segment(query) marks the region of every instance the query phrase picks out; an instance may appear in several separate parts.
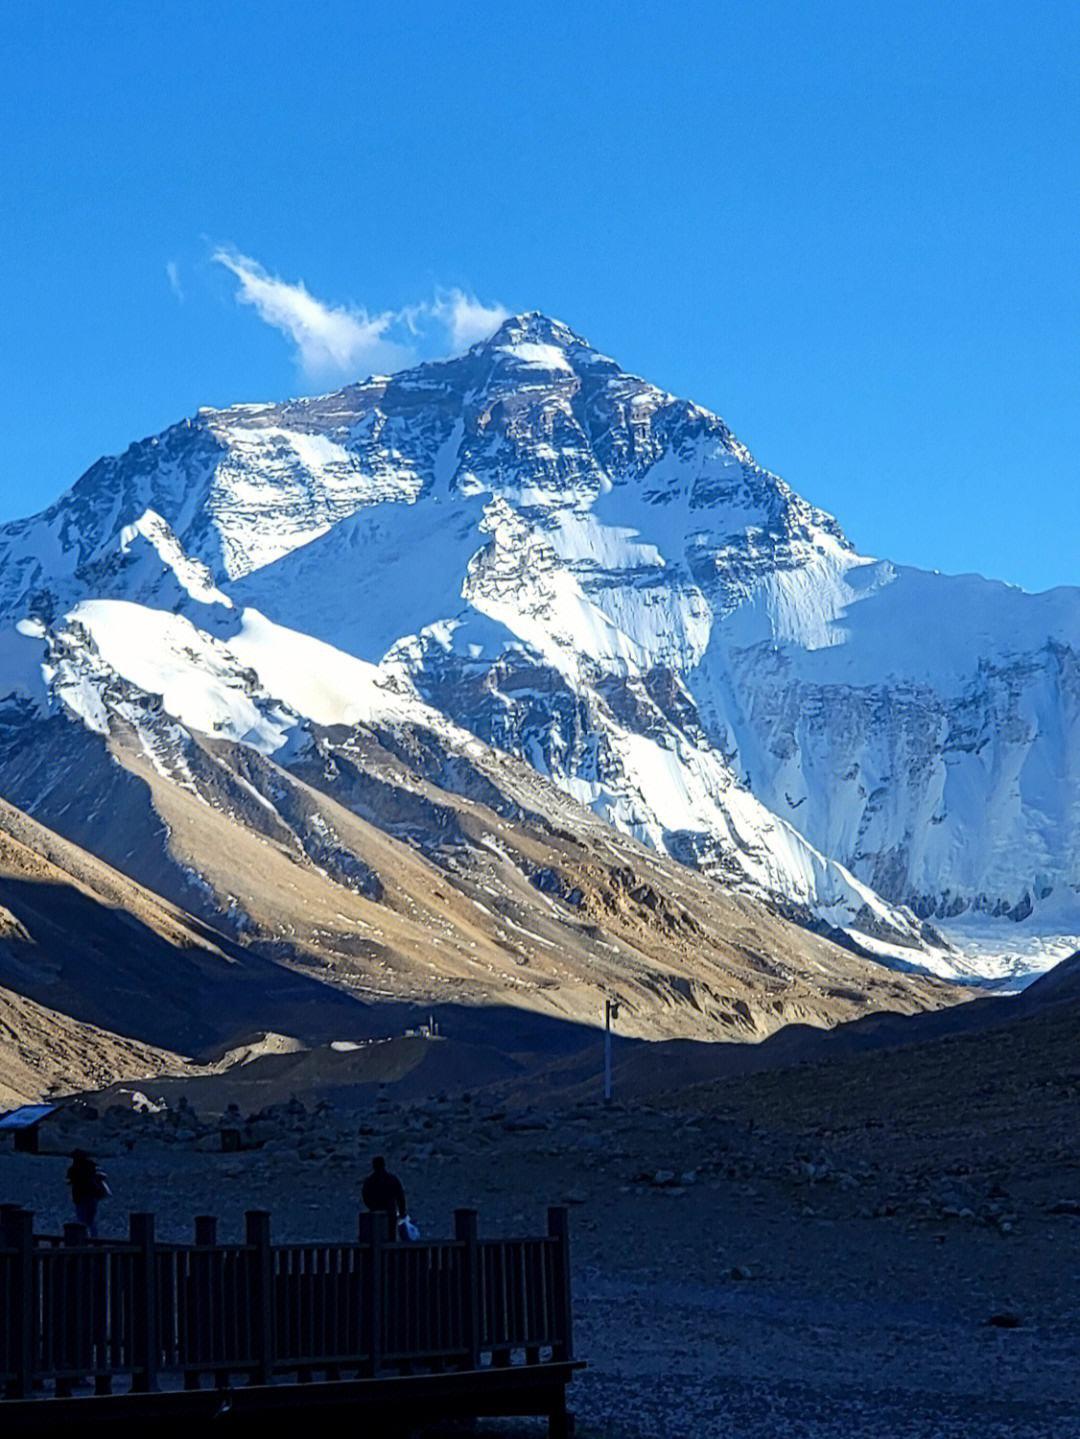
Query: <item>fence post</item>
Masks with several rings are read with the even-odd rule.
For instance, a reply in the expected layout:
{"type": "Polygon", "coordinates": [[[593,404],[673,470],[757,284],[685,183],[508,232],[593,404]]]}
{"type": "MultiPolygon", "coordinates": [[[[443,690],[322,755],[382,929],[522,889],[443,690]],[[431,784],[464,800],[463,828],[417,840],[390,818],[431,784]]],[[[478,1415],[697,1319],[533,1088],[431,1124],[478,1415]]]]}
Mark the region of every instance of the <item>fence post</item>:
{"type": "Polygon", "coordinates": [[[568,1361],[573,1358],[573,1325],[569,1239],[568,1211],[565,1206],[553,1206],[548,1209],[548,1235],[555,1241],[554,1268],[554,1298],[560,1341],[554,1348],[554,1358],[568,1361]]]}
{"type": "MultiPolygon", "coordinates": [[[[198,1356],[198,1362],[206,1361],[207,1370],[212,1370],[212,1361],[216,1352],[216,1336],[221,1317],[217,1307],[216,1291],[214,1286],[215,1254],[208,1253],[192,1256],[193,1295],[190,1311],[189,1354],[198,1356]]],[[[194,1219],[194,1244],[198,1249],[215,1250],[218,1242],[218,1219],[211,1215],[199,1215],[194,1219]]],[[[185,1388],[196,1389],[201,1388],[201,1370],[190,1371],[185,1375],[185,1388]]],[[[228,1371],[214,1371],[216,1387],[225,1389],[229,1383],[228,1371]]]]}
{"type": "Polygon", "coordinates": [[[194,1242],[197,1247],[215,1247],[217,1243],[217,1226],[218,1222],[215,1216],[201,1215],[194,1219],[194,1242]]]}
{"type": "MultiPolygon", "coordinates": [[[[92,1327],[92,1311],[86,1304],[78,1266],[73,1263],[67,1267],[64,1287],[61,1291],[65,1297],[65,1303],[57,1308],[64,1330],[61,1350],[67,1365],[78,1364],[78,1357],[91,1352],[92,1344],[83,1342],[83,1329],[92,1327]]],[[[78,1248],[87,1244],[88,1230],[82,1223],[71,1222],[63,1224],[63,1248],[78,1248]]],[[[70,1378],[57,1378],[55,1382],[56,1397],[70,1397],[72,1386],[70,1378]]]]}
{"type": "Polygon", "coordinates": [[[131,1213],[129,1224],[129,1241],[136,1249],[134,1268],[134,1321],[132,1330],[133,1392],[144,1393],[156,1391],[160,1352],[157,1270],[154,1215],[147,1213],[131,1213]]]}
{"type": "Polygon", "coordinates": [[[33,1374],[37,1335],[37,1312],[34,1300],[34,1214],[15,1205],[4,1205],[0,1211],[4,1247],[15,1251],[11,1291],[11,1310],[15,1325],[14,1342],[12,1346],[13,1376],[8,1382],[7,1397],[15,1399],[31,1398],[33,1393],[33,1374]]]}
{"type": "Polygon", "coordinates": [[[377,1376],[382,1369],[383,1343],[382,1325],[383,1311],[383,1248],[388,1232],[388,1215],[381,1211],[360,1214],[358,1222],[358,1235],[360,1243],[369,1246],[369,1282],[364,1298],[365,1325],[369,1343],[369,1366],[372,1377],[377,1376]]]}
{"type": "Polygon", "coordinates": [[[454,1226],[455,1238],[464,1243],[463,1260],[463,1289],[462,1310],[464,1322],[464,1345],[467,1355],[469,1368],[478,1369],[480,1365],[481,1321],[481,1284],[478,1236],[478,1217],[476,1209],[462,1209],[454,1210],[454,1226]]]}
{"type": "Polygon", "coordinates": [[[246,1244],[252,1248],[251,1261],[252,1286],[251,1301],[255,1347],[257,1381],[265,1386],[272,1383],[274,1367],[275,1322],[273,1256],[271,1244],[271,1217],[269,1211],[246,1211],[245,1218],[246,1244]]]}
{"type": "Polygon", "coordinates": [[[0,1207],[0,1233],[7,1235],[9,1221],[18,1223],[22,1215],[27,1212],[22,1205],[11,1203],[2,1203],[0,1207]]]}

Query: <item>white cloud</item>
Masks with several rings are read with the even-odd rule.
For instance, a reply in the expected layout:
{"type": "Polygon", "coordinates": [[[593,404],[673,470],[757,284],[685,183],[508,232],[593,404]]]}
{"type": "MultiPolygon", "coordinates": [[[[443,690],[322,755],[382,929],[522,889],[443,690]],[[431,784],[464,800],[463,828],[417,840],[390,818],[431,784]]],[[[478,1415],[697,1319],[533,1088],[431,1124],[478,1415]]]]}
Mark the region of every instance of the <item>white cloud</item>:
{"type": "Polygon", "coordinates": [[[184,298],[184,293],[180,277],[179,267],[176,261],[170,259],[165,266],[165,272],[170,287],[176,299],[182,302],[184,298]]]}
{"type": "Polygon", "coordinates": [[[302,281],[292,285],[269,274],[257,261],[230,250],[218,249],[212,258],[230,270],[240,282],[239,301],[253,306],[264,320],[290,337],[295,345],[300,366],[307,377],[315,379],[343,372],[352,375],[399,368],[412,360],[410,349],[385,338],[396,317],[390,312],[372,316],[364,309],[328,306],[310,294],[302,281]]]}
{"type": "Polygon", "coordinates": [[[457,288],[440,295],[432,307],[432,313],[446,326],[452,353],[460,353],[479,341],[488,338],[509,316],[509,312],[499,304],[487,305],[457,288]]]}
{"type": "Polygon", "coordinates": [[[229,248],[217,248],[212,258],[230,270],[240,283],[237,300],[254,307],[262,319],[292,339],[300,369],[308,379],[355,378],[402,369],[433,355],[457,354],[492,333],[509,313],[500,305],[487,305],[459,289],[438,292],[434,300],[374,314],[359,306],[331,306],[312,295],[301,281],[293,284],[271,275],[255,260],[229,248]]]}

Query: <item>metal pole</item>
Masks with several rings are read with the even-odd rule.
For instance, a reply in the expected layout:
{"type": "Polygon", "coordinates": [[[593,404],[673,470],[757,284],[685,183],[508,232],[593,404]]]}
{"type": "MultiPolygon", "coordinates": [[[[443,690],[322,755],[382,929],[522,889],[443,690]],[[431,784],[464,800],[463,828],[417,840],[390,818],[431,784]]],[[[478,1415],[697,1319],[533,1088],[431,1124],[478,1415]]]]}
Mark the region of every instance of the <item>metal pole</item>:
{"type": "Polygon", "coordinates": [[[618,1002],[605,998],[604,1072],[604,1101],[606,1105],[611,1103],[613,1086],[612,1073],[612,1036],[611,1027],[613,1019],[618,1016],[618,1002]]]}

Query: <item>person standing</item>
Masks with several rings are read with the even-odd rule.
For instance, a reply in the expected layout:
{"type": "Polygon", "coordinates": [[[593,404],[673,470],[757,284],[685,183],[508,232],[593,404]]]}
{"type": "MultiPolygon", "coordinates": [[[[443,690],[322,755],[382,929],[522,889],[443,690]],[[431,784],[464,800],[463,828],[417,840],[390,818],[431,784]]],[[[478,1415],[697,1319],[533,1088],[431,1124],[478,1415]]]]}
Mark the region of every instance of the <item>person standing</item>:
{"type": "Polygon", "coordinates": [[[70,1186],[73,1205],[77,1222],[85,1227],[89,1236],[97,1238],[97,1214],[99,1203],[111,1194],[106,1177],[89,1154],[78,1148],[73,1154],[72,1163],[67,1172],[67,1182],[70,1186]]]}
{"type": "Polygon", "coordinates": [[[371,1172],[363,1182],[361,1193],[363,1202],[369,1212],[383,1212],[388,1216],[389,1238],[394,1241],[398,1236],[398,1227],[408,1212],[403,1187],[399,1179],[386,1168],[385,1158],[378,1156],[373,1159],[371,1172]]]}

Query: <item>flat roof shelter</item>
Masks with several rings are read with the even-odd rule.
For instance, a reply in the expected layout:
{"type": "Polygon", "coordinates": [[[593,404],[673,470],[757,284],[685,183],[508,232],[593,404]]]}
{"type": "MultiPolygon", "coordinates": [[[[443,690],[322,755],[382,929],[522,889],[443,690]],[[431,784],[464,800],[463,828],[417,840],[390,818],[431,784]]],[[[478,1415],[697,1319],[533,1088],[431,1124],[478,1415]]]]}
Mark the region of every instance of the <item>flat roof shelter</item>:
{"type": "Polygon", "coordinates": [[[39,1132],[41,1124],[60,1111],[61,1105],[23,1105],[0,1117],[0,1134],[12,1133],[13,1139],[13,1146],[16,1152],[35,1154],[39,1152],[39,1132]]]}

